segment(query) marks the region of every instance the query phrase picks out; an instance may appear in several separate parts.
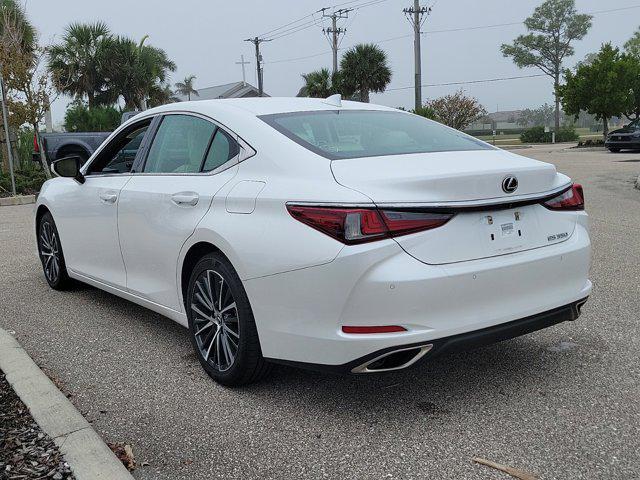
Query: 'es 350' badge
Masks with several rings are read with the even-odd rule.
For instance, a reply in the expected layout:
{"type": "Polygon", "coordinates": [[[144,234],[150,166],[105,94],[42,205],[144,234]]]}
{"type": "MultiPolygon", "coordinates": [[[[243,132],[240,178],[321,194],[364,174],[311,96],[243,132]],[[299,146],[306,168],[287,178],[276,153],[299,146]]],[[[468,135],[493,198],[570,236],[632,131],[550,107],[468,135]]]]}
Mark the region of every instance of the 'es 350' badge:
{"type": "Polygon", "coordinates": [[[548,240],[549,242],[557,240],[561,240],[566,238],[568,237],[568,233],[567,232],[564,232],[548,236],[548,240]]]}

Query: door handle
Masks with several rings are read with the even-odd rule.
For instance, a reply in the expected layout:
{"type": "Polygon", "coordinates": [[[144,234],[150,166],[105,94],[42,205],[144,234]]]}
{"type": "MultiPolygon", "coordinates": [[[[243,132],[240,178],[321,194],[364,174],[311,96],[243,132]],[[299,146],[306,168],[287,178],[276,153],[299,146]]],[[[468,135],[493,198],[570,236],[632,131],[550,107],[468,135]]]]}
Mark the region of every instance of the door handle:
{"type": "Polygon", "coordinates": [[[176,205],[183,206],[196,206],[199,200],[199,195],[194,192],[180,192],[172,195],[171,199],[176,205]]]}
{"type": "Polygon", "coordinates": [[[112,192],[104,192],[99,194],[99,196],[101,200],[105,203],[114,204],[117,199],[117,194],[112,192]]]}

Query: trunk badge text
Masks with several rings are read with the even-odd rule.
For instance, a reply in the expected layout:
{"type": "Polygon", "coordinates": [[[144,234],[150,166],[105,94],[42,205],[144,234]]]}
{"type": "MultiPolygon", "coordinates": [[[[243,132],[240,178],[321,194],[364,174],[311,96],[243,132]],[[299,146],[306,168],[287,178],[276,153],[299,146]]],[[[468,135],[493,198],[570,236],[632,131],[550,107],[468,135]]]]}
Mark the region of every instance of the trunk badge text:
{"type": "Polygon", "coordinates": [[[568,233],[569,232],[564,232],[548,236],[548,240],[549,242],[557,240],[561,240],[566,238],[569,236],[568,233]]]}
{"type": "Polygon", "coordinates": [[[502,188],[505,193],[513,193],[517,190],[518,186],[518,181],[516,177],[514,176],[507,176],[503,179],[502,184],[502,188]]]}

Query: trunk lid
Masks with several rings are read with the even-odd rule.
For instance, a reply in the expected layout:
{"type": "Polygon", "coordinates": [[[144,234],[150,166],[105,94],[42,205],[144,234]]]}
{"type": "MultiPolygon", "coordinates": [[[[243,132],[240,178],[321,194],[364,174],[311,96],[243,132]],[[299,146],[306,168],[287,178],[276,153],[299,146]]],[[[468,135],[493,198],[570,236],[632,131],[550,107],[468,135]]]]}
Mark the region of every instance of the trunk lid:
{"type": "Polygon", "coordinates": [[[490,204],[505,203],[547,193],[570,183],[567,177],[557,173],[553,165],[499,150],[446,152],[337,160],[332,162],[332,170],[338,183],[367,195],[383,210],[387,205],[396,208],[427,208],[432,205],[455,208],[468,204],[476,205],[486,203],[488,206],[472,211],[461,211],[442,227],[395,238],[402,248],[420,261],[431,264],[444,264],[502,255],[545,246],[563,241],[570,237],[575,227],[576,217],[575,212],[553,212],[538,204],[504,209],[490,204]],[[511,194],[503,192],[502,183],[506,176],[515,176],[518,181],[517,190],[511,194]]]}
{"type": "Polygon", "coordinates": [[[558,176],[554,165],[538,161],[500,150],[480,150],[476,151],[446,152],[401,155],[335,160],[331,162],[332,171],[338,183],[364,193],[377,203],[431,203],[477,201],[520,196],[547,192],[568,182],[566,177],[558,176]],[[517,191],[509,196],[502,189],[502,181],[506,175],[515,175],[519,181],[517,191]]]}

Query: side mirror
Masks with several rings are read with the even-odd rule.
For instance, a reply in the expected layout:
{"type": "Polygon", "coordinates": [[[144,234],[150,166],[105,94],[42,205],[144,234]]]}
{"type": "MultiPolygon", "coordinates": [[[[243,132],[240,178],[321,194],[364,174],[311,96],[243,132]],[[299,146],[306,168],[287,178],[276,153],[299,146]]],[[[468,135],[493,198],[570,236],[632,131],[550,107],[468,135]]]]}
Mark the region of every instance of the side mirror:
{"type": "Polygon", "coordinates": [[[85,182],[85,178],[80,171],[83,161],[81,157],[73,155],[54,161],[51,165],[52,171],[57,175],[61,177],[72,178],[82,184],[85,182]]]}

